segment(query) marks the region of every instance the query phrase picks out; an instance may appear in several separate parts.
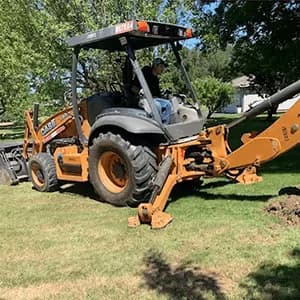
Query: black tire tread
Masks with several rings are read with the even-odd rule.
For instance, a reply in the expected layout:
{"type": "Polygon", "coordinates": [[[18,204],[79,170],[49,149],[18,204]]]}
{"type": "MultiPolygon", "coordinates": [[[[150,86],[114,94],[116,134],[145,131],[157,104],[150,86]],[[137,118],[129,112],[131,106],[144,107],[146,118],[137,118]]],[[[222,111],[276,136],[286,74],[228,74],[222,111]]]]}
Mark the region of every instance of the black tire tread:
{"type": "MultiPolygon", "coordinates": [[[[131,195],[130,199],[125,199],[123,203],[115,204],[121,206],[127,205],[135,207],[142,202],[147,202],[150,200],[152,179],[156,175],[157,171],[156,155],[149,148],[145,146],[136,146],[132,145],[129,141],[124,140],[120,135],[109,132],[107,133],[100,133],[98,137],[93,140],[93,144],[90,148],[90,153],[96,152],[97,147],[101,147],[102,142],[105,141],[111,142],[118,145],[127,152],[127,154],[133,169],[133,174],[135,185],[131,195]]],[[[95,164],[93,156],[89,155],[89,164],[95,164]]],[[[92,171],[91,177],[91,181],[96,191],[94,179],[95,179],[92,171]]]]}
{"type": "Polygon", "coordinates": [[[31,158],[29,162],[29,169],[30,167],[32,162],[36,162],[37,163],[42,167],[44,174],[44,176],[47,176],[47,181],[45,185],[42,189],[38,188],[37,187],[34,183],[31,175],[31,171],[29,171],[29,175],[32,182],[35,187],[39,190],[45,192],[53,192],[57,190],[58,188],[58,182],[55,163],[54,160],[50,154],[46,153],[38,153],[31,158]]]}

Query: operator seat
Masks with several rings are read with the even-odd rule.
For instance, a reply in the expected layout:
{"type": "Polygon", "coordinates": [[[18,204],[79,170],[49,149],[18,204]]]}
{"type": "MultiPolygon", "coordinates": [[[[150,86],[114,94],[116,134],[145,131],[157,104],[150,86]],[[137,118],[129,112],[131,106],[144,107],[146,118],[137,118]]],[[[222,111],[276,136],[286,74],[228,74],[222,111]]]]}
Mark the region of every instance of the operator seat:
{"type": "Polygon", "coordinates": [[[122,72],[123,86],[124,94],[127,104],[128,107],[135,108],[139,108],[139,97],[132,92],[132,89],[131,91],[134,76],[133,69],[132,65],[129,59],[128,54],[122,68],[122,72]]]}
{"type": "Polygon", "coordinates": [[[104,109],[120,106],[121,99],[121,95],[119,93],[105,92],[99,92],[87,98],[87,103],[88,119],[90,126],[92,126],[96,119],[98,115],[102,113],[104,109]]]}

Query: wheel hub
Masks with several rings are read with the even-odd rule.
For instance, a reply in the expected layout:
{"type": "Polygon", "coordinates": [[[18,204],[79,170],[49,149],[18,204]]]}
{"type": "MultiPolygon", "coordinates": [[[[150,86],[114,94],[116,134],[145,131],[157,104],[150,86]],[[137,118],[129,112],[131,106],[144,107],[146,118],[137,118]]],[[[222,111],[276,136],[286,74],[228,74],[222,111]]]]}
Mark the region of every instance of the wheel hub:
{"type": "Polygon", "coordinates": [[[122,180],[124,180],[126,177],[126,171],[125,166],[119,159],[119,161],[115,161],[113,162],[112,171],[114,177],[115,175],[115,179],[122,180]]]}
{"type": "Polygon", "coordinates": [[[40,186],[42,186],[45,182],[44,175],[41,168],[39,164],[35,163],[33,163],[31,167],[31,171],[32,177],[36,184],[40,186]]]}
{"type": "Polygon", "coordinates": [[[119,193],[123,191],[127,187],[128,181],[128,175],[125,162],[117,153],[110,151],[103,153],[100,157],[98,166],[98,170],[99,178],[104,185],[110,192],[115,193],[119,193]]]}

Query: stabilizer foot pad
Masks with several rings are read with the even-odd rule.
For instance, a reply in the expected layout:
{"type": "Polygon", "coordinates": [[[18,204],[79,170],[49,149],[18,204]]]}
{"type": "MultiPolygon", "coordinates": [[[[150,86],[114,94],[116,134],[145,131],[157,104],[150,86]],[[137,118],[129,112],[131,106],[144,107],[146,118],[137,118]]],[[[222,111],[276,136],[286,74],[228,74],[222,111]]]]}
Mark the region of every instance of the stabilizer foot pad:
{"type": "Polygon", "coordinates": [[[171,215],[167,213],[159,211],[156,211],[152,216],[151,224],[151,228],[154,229],[161,229],[165,227],[170,223],[171,223],[173,219],[171,215]]]}
{"type": "Polygon", "coordinates": [[[128,227],[133,228],[138,227],[140,224],[141,226],[141,224],[140,220],[138,216],[134,216],[136,217],[129,217],[128,220],[128,227]]]}

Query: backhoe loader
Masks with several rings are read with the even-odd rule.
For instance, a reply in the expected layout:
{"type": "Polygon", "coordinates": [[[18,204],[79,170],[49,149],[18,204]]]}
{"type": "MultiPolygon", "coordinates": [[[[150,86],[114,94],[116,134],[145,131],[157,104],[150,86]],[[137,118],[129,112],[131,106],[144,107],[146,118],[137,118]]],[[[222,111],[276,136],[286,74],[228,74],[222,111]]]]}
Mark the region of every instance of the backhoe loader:
{"type": "Polygon", "coordinates": [[[180,56],[180,41],[194,37],[191,29],[176,25],[136,20],[134,20],[71,38],[67,42],[73,49],[72,80],[72,105],[45,120],[40,124],[38,118],[38,105],[31,111],[25,111],[26,126],[21,158],[9,160],[4,146],[2,153],[2,168],[15,183],[20,178],[24,178],[24,162],[28,167],[28,174],[35,189],[42,192],[49,192],[57,190],[62,182],[90,182],[101,200],[117,206],[128,206],[138,207],[138,215],[128,219],[128,226],[136,226],[142,223],[150,224],[152,228],[163,228],[173,220],[164,210],[173,187],[179,182],[197,180],[204,176],[217,176],[224,175],[239,183],[254,183],[263,180],[256,173],[256,169],[262,164],[275,158],[298,144],[300,139],[300,100],[264,132],[255,134],[245,133],[242,137],[243,145],[234,151],[230,149],[228,138],[230,129],[246,119],[253,117],[292,97],[300,92],[300,80],[282,90],[244,114],[238,119],[226,125],[207,127],[205,117],[199,106],[198,100],[180,56]],[[169,44],[189,92],[190,103],[185,101],[185,97],[176,94],[170,99],[173,110],[170,124],[162,123],[161,112],[156,105],[135,54],[140,49],[157,46],[162,44],[169,44]],[[77,74],[80,52],[89,49],[98,49],[125,52],[126,58],[123,70],[123,88],[120,92],[104,91],[91,96],[79,103],[77,93],[77,74]],[[129,91],[133,76],[137,77],[143,92],[137,100],[129,91]],[[16,161],[22,164],[23,168],[15,169],[11,164],[16,161]]]}

